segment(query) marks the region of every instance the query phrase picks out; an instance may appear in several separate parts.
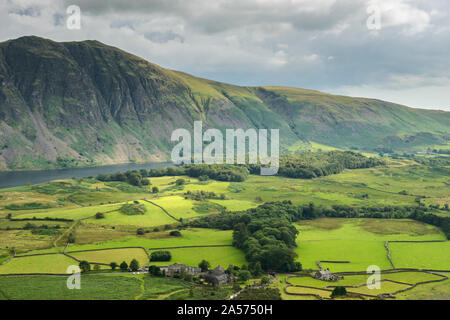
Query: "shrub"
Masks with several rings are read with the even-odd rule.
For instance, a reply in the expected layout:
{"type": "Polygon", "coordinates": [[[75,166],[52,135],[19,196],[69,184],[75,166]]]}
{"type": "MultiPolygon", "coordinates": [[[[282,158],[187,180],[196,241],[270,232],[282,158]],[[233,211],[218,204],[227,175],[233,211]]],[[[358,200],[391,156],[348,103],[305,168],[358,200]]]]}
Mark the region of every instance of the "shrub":
{"type": "Polygon", "coordinates": [[[247,270],[240,270],[238,274],[238,281],[240,281],[244,282],[250,279],[251,277],[251,275],[249,271],[247,270]]]}
{"type": "Polygon", "coordinates": [[[98,219],[104,219],[105,217],[103,213],[99,212],[95,214],[95,218],[98,219]]]}
{"type": "Polygon", "coordinates": [[[342,286],[338,286],[334,288],[331,294],[331,298],[342,296],[345,296],[347,293],[347,291],[345,287],[342,286]]]}
{"type": "Polygon", "coordinates": [[[170,261],[171,259],[171,255],[170,251],[154,251],[156,252],[152,252],[150,257],[150,261],[170,261]]]}
{"type": "Polygon", "coordinates": [[[171,236],[177,237],[181,237],[182,235],[180,231],[176,230],[172,231],[168,234],[171,236]]]}
{"type": "Polygon", "coordinates": [[[81,270],[81,272],[86,272],[90,271],[91,267],[89,263],[86,261],[84,260],[79,263],[79,266],[81,270]]]}

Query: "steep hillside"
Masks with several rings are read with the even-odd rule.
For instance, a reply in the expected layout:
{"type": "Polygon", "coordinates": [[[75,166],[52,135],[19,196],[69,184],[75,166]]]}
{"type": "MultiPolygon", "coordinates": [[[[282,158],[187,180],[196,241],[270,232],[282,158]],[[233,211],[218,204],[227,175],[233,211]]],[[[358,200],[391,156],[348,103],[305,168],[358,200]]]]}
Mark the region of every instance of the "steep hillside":
{"type": "Polygon", "coordinates": [[[169,142],[171,131],[177,128],[191,128],[194,120],[202,119],[208,127],[223,128],[279,128],[281,143],[284,150],[301,140],[317,142],[329,146],[370,150],[377,147],[408,148],[419,145],[444,143],[450,132],[450,113],[413,109],[377,100],[337,96],[302,89],[275,87],[240,87],[198,78],[180,72],[164,69],[126,52],[95,41],[71,42],[60,43],[36,37],[24,37],[0,43],[0,169],[41,168],[140,161],[153,161],[166,160],[171,149],[169,142]]]}

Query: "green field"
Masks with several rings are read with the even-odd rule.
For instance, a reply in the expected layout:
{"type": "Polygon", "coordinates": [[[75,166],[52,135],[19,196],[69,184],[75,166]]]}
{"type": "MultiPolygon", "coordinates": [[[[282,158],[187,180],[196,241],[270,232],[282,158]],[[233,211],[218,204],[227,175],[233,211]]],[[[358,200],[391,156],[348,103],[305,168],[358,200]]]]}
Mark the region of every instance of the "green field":
{"type": "MultiPolygon", "coordinates": [[[[365,271],[369,265],[377,265],[383,270],[392,268],[387,258],[387,252],[384,246],[385,241],[392,240],[445,240],[444,235],[436,228],[419,222],[408,220],[362,219],[325,218],[311,221],[303,221],[296,225],[301,234],[297,237],[297,248],[298,259],[302,264],[304,269],[318,269],[316,261],[347,261],[351,263],[321,263],[323,268],[329,268],[332,272],[351,271],[365,271]]],[[[437,255],[442,250],[446,250],[449,242],[431,243],[428,251],[430,255],[437,255]]],[[[435,265],[450,270],[450,262],[445,255],[435,259],[443,260],[441,265],[435,265]]]]}
{"type": "MultiPolygon", "coordinates": [[[[216,214],[223,210],[241,211],[256,207],[264,202],[290,200],[295,204],[305,204],[312,202],[317,206],[329,207],[335,205],[360,206],[416,206],[418,197],[422,204],[442,206],[449,203],[448,170],[418,165],[411,160],[389,160],[387,166],[366,169],[346,170],[342,173],[309,180],[251,175],[243,182],[202,181],[189,177],[151,177],[149,186],[135,187],[123,182],[101,182],[94,179],[64,180],[37,185],[0,190],[0,258],[0,262],[6,260],[14,249],[19,256],[0,267],[0,274],[37,273],[52,273],[65,274],[68,266],[79,263],[61,254],[70,232],[73,239],[66,252],[78,259],[104,264],[128,262],[136,258],[141,266],[148,263],[148,258],[142,247],[148,250],[169,250],[173,256],[170,262],[149,262],[158,266],[179,263],[195,266],[204,259],[210,262],[211,266],[248,265],[243,251],[231,246],[233,239],[233,231],[195,228],[180,228],[181,237],[171,236],[170,232],[177,229],[181,221],[188,221],[207,215],[216,214]],[[136,201],[146,207],[144,214],[128,215],[119,211],[122,205],[136,201]],[[194,201],[184,194],[188,192],[214,192],[217,198],[194,201]],[[37,228],[58,228],[50,235],[23,228],[30,224],[37,228]],[[47,205],[52,208],[26,210],[20,206],[29,203],[47,205]],[[174,182],[180,178],[185,179],[185,184],[178,186],[174,182]],[[173,218],[144,198],[164,208],[173,218]],[[73,220],[66,221],[37,220],[47,218],[73,220]],[[8,220],[8,214],[17,219],[32,219],[22,221],[8,220]],[[104,213],[104,218],[95,219],[95,213],[104,213]],[[155,185],[160,189],[158,193],[150,192],[155,185]],[[200,246],[200,248],[176,248],[176,247],[200,246]],[[211,245],[227,245],[224,247],[206,247],[211,245]],[[6,210],[6,206],[19,210],[6,210]]],[[[371,265],[379,266],[383,270],[392,269],[385,246],[387,240],[395,267],[443,270],[450,270],[450,258],[446,253],[450,249],[448,241],[423,243],[397,242],[391,241],[446,241],[445,235],[436,227],[409,219],[320,218],[313,220],[303,220],[294,224],[298,231],[296,252],[304,270],[318,270],[318,260],[323,268],[329,268],[331,272],[364,271],[371,265]],[[322,261],[348,261],[348,263],[335,263],[322,261]]],[[[180,281],[122,274],[116,277],[119,286],[130,292],[102,294],[102,298],[111,299],[204,299],[210,293],[195,289],[191,294],[191,287],[180,281]]],[[[448,281],[415,288],[399,295],[400,300],[418,297],[433,297],[428,290],[435,290],[440,297],[448,297],[448,281]]],[[[317,289],[288,287],[288,292],[317,293],[326,299],[330,292],[317,290],[331,284],[307,277],[294,277],[289,280],[295,285],[306,285],[317,289]]],[[[420,271],[395,274],[383,274],[382,279],[413,284],[417,282],[440,279],[434,275],[420,271]]],[[[107,275],[86,275],[87,285],[92,287],[87,295],[91,298],[114,285],[107,275]],[[97,290],[93,285],[99,279],[104,279],[105,284],[97,290]]],[[[348,276],[334,284],[356,286],[365,282],[367,275],[348,276]]],[[[382,288],[376,294],[398,291],[408,285],[384,281],[382,288]]],[[[361,286],[348,291],[371,295],[375,292],[361,286]]],[[[48,277],[44,284],[58,289],[57,277],[48,277]]],[[[310,299],[314,297],[290,295],[282,292],[283,299],[310,299]]],[[[6,296],[32,297],[10,289],[6,296]]],[[[63,298],[72,299],[83,298],[75,293],[64,293],[63,298]]],[[[285,276],[281,275],[276,287],[283,290],[285,276]]],[[[448,211],[440,210],[435,215],[448,216],[448,211]]],[[[37,279],[30,277],[30,284],[37,284],[37,279]]],[[[327,148],[314,143],[312,148],[327,148]]],[[[9,277],[0,277],[0,281],[8,281],[9,277]]],[[[214,293],[219,297],[229,292],[214,293]]]]}
{"type": "Polygon", "coordinates": [[[15,216],[16,219],[33,219],[34,217],[39,218],[44,218],[48,217],[53,218],[58,218],[76,220],[82,219],[94,216],[98,212],[107,212],[116,210],[120,208],[121,204],[108,204],[102,205],[83,207],[70,209],[60,209],[51,211],[34,213],[30,213],[20,214],[15,216]]]}
{"type": "Polygon", "coordinates": [[[151,278],[147,276],[134,276],[118,274],[102,275],[81,275],[81,290],[69,290],[66,285],[67,277],[57,276],[16,276],[0,277],[0,299],[11,299],[66,300],[116,300],[155,299],[164,294],[168,294],[172,292],[189,287],[187,284],[173,279],[151,278]]]}
{"type": "Polygon", "coordinates": [[[155,262],[151,261],[150,265],[164,266],[169,264],[178,263],[182,263],[193,266],[197,266],[204,259],[210,262],[212,268],[220,265],[225,268],[226,268],[231,264],[239,266],[246,264],[244,253],[238,249],[233,247],[217,247],[213,248],[204,247],[200,248],[166,249],[172,253],[172,258],[170,262],[155,262]]]}
{"type": "Polygon", "coordinates": [[[433,243],[390,243],[389,246],[391,250],[393,262],[397,268],[415,268],[441,270],[450,270],[450,255],[445,253],[450,252],[450,241],[439,243],[441,242],[433,243]]]}
{"type": "Polygon", "coordinates": [[[50,255],[29,256],[25,257],[15,258],[10,261],[4,265],[0,266],[0,274],[30,274],[35,273],[40,274],[44,273],[59,274],[64,274],[67,272],[67,268],[72,265],[78,265],[78,262],[72,259],[61,254],[52,254],[50,255]]]}
{"type": "Polygon", "coordinates": [[[119,264],[123,261],[130,265],[131,260],[135,259],[139,262],[140,266],[145,266],[148,262],[148,257],[143,249],[135,248],[128,248],[126,249],[100,250],[96,251],[70,252],[70,255],[80,260],[85,260],[89,262],[101,263],[108,264],[112,262],[119,264]]]}
{"type": "MultiPolygon", "coordinates": [[[[397,273],[385,273],[381,274],[381,282],[379,282],[379,288],[375,288],[371,289],[366,285],[370,275],[343,275],[344,278],[334,282],[323,281],[312,278],[308,276],[294,277],[289,277],[288,281],[292,285],[287,288],[288,293],[314,293],[319,295],[324,298],[330,298],[330,293],[318,289],[326,289],[331,290],[336,286],[346,286],[347,292],[352,293],[376,296],[380,294],[392,293],[409,288],[415,284],[426,281],[431,281],[442,280],[442,277],[433,274],[421,272],[399,272],[397,273]],[[301,286],[310,287],[312,288],[296,287],[294,286],[301,286]],[[390,280],[400,282],[402,283],[391,282],[390,280]]],[[[411,292],[420,291],[421,285],[413,288],[411,292]]],[[[437,286],[447,282],[448,280],[440,282],[436,282],[432,285],[437,286]]],[[[283,283],[287,283],[285,279],[283,279],[283,283]]],[[[400,295],[406,295],[406,293],[400,293],[400,295]]],[[[412,295],[410,292],[408,296],[412,295]]]]}

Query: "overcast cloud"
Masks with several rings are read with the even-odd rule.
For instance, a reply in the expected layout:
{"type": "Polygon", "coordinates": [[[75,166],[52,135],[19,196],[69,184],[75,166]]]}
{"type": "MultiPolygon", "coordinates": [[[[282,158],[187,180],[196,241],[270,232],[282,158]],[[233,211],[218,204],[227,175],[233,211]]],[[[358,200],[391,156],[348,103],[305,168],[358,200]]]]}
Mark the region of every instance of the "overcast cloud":
{"type": "Polygon", "coordinates": [[[283,85],[314,89],[346,95],[372,97],[416,107],[450,110],[450,2],[446,0],[206,0],[170,0],[132,1],[112,0],[108,1],[88,0],[0,0],[0,42],[26,35],[35,35],[59,41],[95,39],[133,53],[164,67],[183,71],[199,76],[240,85],[283,85]],[[78,5],[82,11],[80,31],[66,29],[66,8],[72,4],[78,5]],[[381,30],[368,30],[366,23],[370,15],[367,11],[372,4],[381,10],[381,30]]]}

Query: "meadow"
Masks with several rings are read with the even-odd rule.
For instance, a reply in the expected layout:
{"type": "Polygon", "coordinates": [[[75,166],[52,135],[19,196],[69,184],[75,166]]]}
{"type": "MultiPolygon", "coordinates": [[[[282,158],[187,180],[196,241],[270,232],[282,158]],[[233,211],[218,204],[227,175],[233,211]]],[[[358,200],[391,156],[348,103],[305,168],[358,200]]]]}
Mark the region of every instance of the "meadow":
{"type": "MultiPolygon", "coordinates": [[[[366,169],[346,170],[339,174],[307,180],[276,176],[270,177],[251,175],[244,182],[203,181],[190,177],[148,177],[149,185],[138,187],[122,182],[102,182],[92,179],[60,180],[33,186],[26,186],[0,190],[0,263],[6,261],[15,250],[18,256],[0,267],[0,274],[35,273],[65,273],[69,265],[78,264],[74,260],[62,254],[70,233],[72,238],[65,251],[75,258],[103,264],[128,262],[136,258],[142,266],[149,262],[143,247],[150,252],[165,248],[172,253],[171,262],[150,262],[155,265],[165,265],[177,262],[195,266],[203,259],[209,261],[212,267],[248,264],[242,251],[232,246],[233,231],[195,228],[180,229],[181,236],[171,236],[171,231],[176,230],[181,222],[225,211],[241,211],[256,207],[264,202],[290,200],[295,204],[313,203],[317,206],[329,207],[335,205],[356,206],[416,206],[418,197],[423,205],[445,205],[450,198],[447,169],[423,166],[409,160],[389,160],[387,166],[366,169]],[[128,215],[119,210],[123,205],[136,203],[145,207],[144,214],[128,215]],[[186,192],[213,192],[222,198],[191,200],[186,192]],[[24,229],[29,222],[39,228],[59,228],[55,234],[41,234],[24,229]],[[185,184],[177,185],[176,181],[181,178],[185,180],[185,184]],[[157,187],[159,192],[154,193],[152,187],[157,187]],[[103,217],[94,217],[98,213],[103,213],[103,217]]],[[[319,260],[322,268],[329,268],[331,272],[365,271],[369,265],[377,265],[383,270],[392,269],[385,246],[387,240],[395,268],[418,268],[450,271],[450,259],[447,253],[450,248],[445,236],[437,227],[406,219],[322,218],[313,220],[304,220],[294,224],[298,231],[296,252],[304,270],[317,270],[319,260]],[[420,242],[416,241],[442,241],[438,242],[420,242]]],[[[115,287],[106,275],[86,275],[89,299],[99,294],[108,299],[162,299],[191,298],[190,287],[180,281],[122,274],[116,277],[118,287],[123,287],[128,293],[100,293],[115,287]],[[98,290],[93,287],[100,279],[105,282],[98,290]]],[[[289,281],[296,285],[307,285],[314,288],[288,287],[288,292],[317,294],[329,298],[329,292],[321,290],[323,283],[309,277],[294,277],[289,281]]],[[[435,279],[437,277],[420,271],[395,274],[383,274],[383,279],[403,282],[408,284],[435,279]]],[[[429,291],[419,286],[398,296],[403,299],[413,298],[416,291],[418,297],[430,297],[429,291]]],[[[364,283],[365,275],[354,275],[339,281],[340,285],[352,286],[364,283]]],[[[427,285],[444,297],[448,293],[448,281],[427,285]]],[[[383,280],[384,288],[379,293],[397,291],[404,285],[383,280]]],[[[33,297],[13,288],[3,292],[8,297],[33,297]]],[[[48,277],[43,285],[59,289],[58,277],[48,277]]],[[[286,294],[283,290],[282,295],[284,299],[311,299],[312,296],[298,296],[286,294]]],[[[285,283],[285,275],[279,275],[277,286],[281,290],[285,283]]],[[[63,297],[69,299],[82,298],[75,293],[65,293],[63,297]]],[[[352,288],[351,292],[367,294],[366,288],[352,288]]],[[[202,299],[206,293],[194,290],[194,296],[202,299]]],[[[30,285],[37,285],[37,278],[29,276],[30,285]]],[[[448,217],[448,211],[442,210],[435,214],[448,217]]],[[[6,283],[10,277],[0,277],[0,283],[6,283]]],[[[314,148],[324,147],[315,143],[314,148]]]]}
{"type": "Polygon", "coordinates": [[[16,276],[0,277],[0,299],[47,300],[123,300],[148,299],[155,299],[164,294],[168,294],[172,292],[189,287],[189,285],[174,279],[152,278],[146,275],[132,276],[125,274],[118,273],[116,274],[94,275],[81,275],[81,290],[68,290],[66,285],[67,277],[57,276],[16,276]]]}
{"type": "Polygon", "coordinates": [[[316,294],[323,298],[330,298],[331,291],[324,291],[331,290],[336,286],[345,286],[348,293],[360,294],[364,295],[375,296],[382,294],[392,294],[398,291],[407,289],[409,290],[398,294],[405,297],[412,297],[416,292],[420,293],[422,289],[422,285],[412,288],[412,286],[424,281],[437,281],[426,285],[440,286],[445,285],[448,280],[441,281],[445,278],[438,275],[422,272],[398,272],[396,273],[382,273],[378,288],[368,288],[366,284],[369,279],[370,275],[365,274],[357,275],[344,275],[343,278],[335,282],[329,282],[316,279],[306,276],[291,277],[282,279],[282,284],[290,284],[287,288],[287,294],[291,293],[316,294]]]}
{"type": "Polygon", "coordinates": [[[147,264],[149,259],[147,255],[143,249],[135,248],[129,248],[127,249],[118,249],[106,250],[90,251],[74,252],[70,252],[70,256],[74,257],[80,260],[85,260],[90,262],[108,264],[115,262],[119,265],[124,260],[128,265],[135,258],[139,263],[141,267],[147,264]]]}
{"type": "Polygon", "coordinates": [[[172,258],[170,262],[155,262],[151,261],[150,265],[162,266],[175,263],[182,263],[193,266],[197,266],[203,260],[210,262],[212,269],[219,265],[225,268],[227,268],[229,264],[241,266],[246,263],[244,253],[239,249],[232,247],[202,247],[200,248],[167,249],[167,251],[171,252],[172,258]]]}

